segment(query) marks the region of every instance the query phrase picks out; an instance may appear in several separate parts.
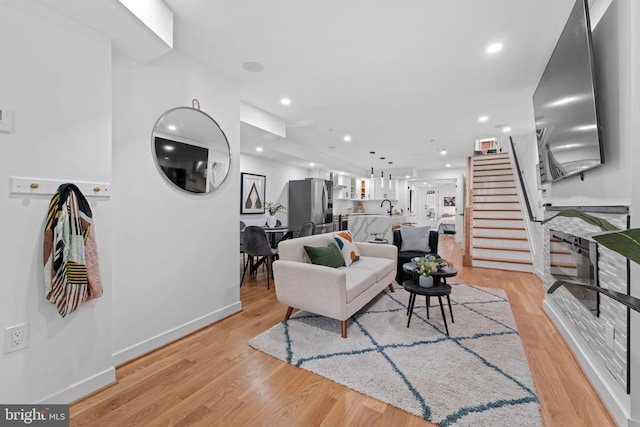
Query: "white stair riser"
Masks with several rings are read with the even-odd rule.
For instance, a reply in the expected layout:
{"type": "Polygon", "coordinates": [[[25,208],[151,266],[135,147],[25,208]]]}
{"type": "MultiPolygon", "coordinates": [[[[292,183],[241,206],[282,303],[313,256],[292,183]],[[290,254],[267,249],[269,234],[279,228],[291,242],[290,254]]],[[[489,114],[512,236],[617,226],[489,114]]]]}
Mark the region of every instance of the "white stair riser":
{"type": "Polygon", "coordinates": [[[533,271],[532,265],[522,264],[517,264],[505,263],[486,261],[477,260],[473,260],[472,265],[475,267],[481,267],[499,269],[514,271],[529,272],[533,271]]]}
{"type": "Polygon", "coordinates": [[[494,181],[507,180],[513,180],[514,178],[513,174],[502,171],[491,172],[493,171],[487,171],[487,173],[479,174],[474,173],[472,181],[477,184],[480,181],[485,181],[490,180],[494,181]]]}
{"type": "Polygon", "coordinates": [[[476,202],[473,206],[474,209],[486,209],[499,210],[512,209],[516,209],[520,207],[519,203],[488,203],[476,202]]]}
{"type": "Polygon", "coordinates": [[[497,154],[492,154],[486,155],[479,157],[473,157],[473,159],[474,163],[491,162],[495,161],[499,159],[509,159],[509,157],[508,153],[495,153],[497,154]]]}
{"type": "Polygon", "coordinates": [[[498,250],[484,249],[480,249],[474,248],[473,250],[472,257],[480,256],[481,257],[487,257],[514,260],[531,261],[531,256],[530,252],[512,251],[498,250]]]}
{"type": "Polygon", "coordinates": [[[552,256],[554,264],[555,263],[572,264],[576,264],[576,256],[572,254],[553,254],[552,256]]]}
{"type": "Polygon", "coordinates": [[[475,234],[487,236],[487,235],[495,237],[513,237],[526,238],[525,230],[516,230],[494,229],[474,229],[473,232],[475,234]]]}
{"type": "Polygon", "coordinates": [[[553,275],[560,275],[577,276],[577,267],[575,268],[562,267],[550,266],[550,273],[553,275]]]}
{"type": "MultiPolygon", "coordinates": [[[[500,194],[513,194],[517,191],[514,185],[510,188],[490,188],[492,187],[484,188],[473,188],[473,196],[491,195],[500,194]]],[[[499,186],[502,187],[508,187],[506,186],[499,186]]]]}
{"type": "Polygon", "coordinates": [[[513,175],[509,176],[474,176],[473,181],[473,186],[474,188],[478,186],[478,184],[492,183],[505,182],[512,183],[508,185],[510,185],[514,182],[513,175]]]}
{"type": "Polygon", "coordinates": [[[522,219],[514,220],[494,219],[496,220],[490,219],[492,220],[484,219],[477,219],[473,218],[473,226],[494,227],[517,228],[524,228],[524,223],[522,219]]]}
{"type": "Polygon", "coordinates": [[[473,200],[474,204],[478,203],[489,202],[518,202],[518,196],[509,196],[487,195],[474,195],[473,200]]]}
{"type": "Polygon", "coordinates": [[[502,179],[502,177],[495,177],[492,179],[489,177],[483,177],[477,181],[474,177],[472,184],[473,188],[481,188],[502,187],[506,187],[507,185],[511,186],[515,184],[515,181],[511,178],[507,177],[506,179],[502,179]]]}
{"type": "Polygon", "coordinates": [[[482,211],[474,210],[473,215],[474,218],[515,218],[522,219],[522,214],[519,210],[515,211],[495,211],[497,212],[489,211],[482,211]]]}
{"type": "Polygon", "coordinates": [[[513,174],[511,170],[485,170],[477,171],[479,170],[474,170],[473,175],[474,179],[477,178],[483,178],[489,176],[494,176],[494,175],[498,176],[513,177],[513,174]]]}
{"type": "MultiPolygon", "coordinates": [[[[505,247],[514,248],[518,248],[529,249],[529,242],[525,240],[508,240],[488,239],[480,237],[473,237],[473,246],[505,247]]],[[[490,230],[485,230],[490,232],[491,234],[487,233],[487,235],[494,235],[490,230]]]]}
{"type": "Polygon", "coordinates": [[[486,165],[482,165],[478,164],[473,167],[474,174],[479,171],[493,170],[500,169],[508,168],[511,169],[511,164],[508,162],[504,161],[496,161],[486,165]]]}

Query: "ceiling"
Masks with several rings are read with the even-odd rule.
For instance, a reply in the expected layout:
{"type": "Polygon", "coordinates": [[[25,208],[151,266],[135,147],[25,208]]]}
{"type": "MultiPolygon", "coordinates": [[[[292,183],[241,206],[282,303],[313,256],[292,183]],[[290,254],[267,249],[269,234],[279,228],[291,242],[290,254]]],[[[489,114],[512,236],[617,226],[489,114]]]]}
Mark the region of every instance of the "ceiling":
{"type": "Polygon", "coordinates": [[[175,14],[174,47],[204,63],[220,74],[240,84],[241,100],[286,121],[286,139],[247,125],[241,127],[241,151],[308,168],[311,161],[318,168],[362,174],[372,166],[405,175],[404,171],[442,169],[447,163],[454,167],[466,167],[466,158],[472,153],[474,139],[533,133],[534,125],[531,97],[575,0],[401,0],[397,2],[362,0],[310,2],[295,0],[250,1],[246,0],[164,0],[175,14]],[[263,65],[261,72],[248,71],[242,65],[249,60],[263,65]],[[487,46],[497,42],[504,44],[502,50],[494,54],[486,53],[487,46]],[[280,105],[282,96],[292,100],[289,106],[280,105]],[[482,114],[490,117],[484,124],[477,120],[482,114]],[[511,132],[503,133],[503,126],[511,127],[511,132]],[[445,156],[438,154],[442,148],[448,149],[445,156]],[[254,150],[257,146],[264,148],[260,154],[254,150]],[[348,133],[350,142],[342,140],[348,133]]]}

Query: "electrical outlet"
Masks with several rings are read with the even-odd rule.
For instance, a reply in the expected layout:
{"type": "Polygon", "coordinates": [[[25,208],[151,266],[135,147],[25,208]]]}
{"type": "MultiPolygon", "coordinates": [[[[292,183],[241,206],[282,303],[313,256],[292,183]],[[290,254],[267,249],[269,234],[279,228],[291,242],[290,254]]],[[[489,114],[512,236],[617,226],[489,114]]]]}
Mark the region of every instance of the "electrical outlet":
{"type": "Polygon", "coordinates": [[[5,331],[4,349],[4,353],[8,353],[22,349],[27,348],[28,346],[29,331],[27,323],[18,325],[6,328],[5,331]]]}

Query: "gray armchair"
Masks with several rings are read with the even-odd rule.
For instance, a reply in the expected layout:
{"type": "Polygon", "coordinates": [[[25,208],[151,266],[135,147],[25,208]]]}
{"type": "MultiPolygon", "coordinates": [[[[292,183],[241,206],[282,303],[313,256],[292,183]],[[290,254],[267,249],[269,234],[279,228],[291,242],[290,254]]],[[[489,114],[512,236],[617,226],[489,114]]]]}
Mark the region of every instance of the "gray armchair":
{"type": "Polygon", "coordinates": [[[430,251],[429,253],[414,251],[402,251],[402,236],[400,230],[393,230],[393,244],[398,248],[397,263],[396,282],[400,285],[402,285],[403,281],[412,279],[412,275],[403,271],[402,265],[411,261],[412,258],[417,257],[421,257],[427,255],[433,255],[438,256],[438,245],[439,235],[437,230],[430,230],[429,235],[429,245],[430,251]]]}

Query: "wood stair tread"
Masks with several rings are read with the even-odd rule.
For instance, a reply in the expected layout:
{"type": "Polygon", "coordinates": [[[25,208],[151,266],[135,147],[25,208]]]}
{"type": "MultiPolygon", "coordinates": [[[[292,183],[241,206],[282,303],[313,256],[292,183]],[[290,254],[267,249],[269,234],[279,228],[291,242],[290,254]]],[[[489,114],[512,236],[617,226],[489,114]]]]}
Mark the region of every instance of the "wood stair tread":
{"type": "Polygon", "coordinates": [[[511,180],[490,180],[480,181],[474,180],[473,183],[476,184],[489,183],[508,182],[515,182],[513,179],[511,180]]]}
{"type": "Polygon", "coordinates": [[[494,190],[501,189],[499,190],[508,189],[514,189],[517,187],[513,186],[497,186],[493,187],[485,187],[475,188],[471,191],[475,192],[478,191],[490,190],[494,190]]]}
{"type": "Polygon", "coordinates": [[[481,246],[474,246],[473,249],[492,250],[506,251],[525,252],[530,252],[530,249],[526,248],[521,248],[501,247],[481,246]]]}
{"type": "Polygon", "coordinates": [[[492,217],[477,217],[473,216],[473,219],[476,220],[484,220],[505,221],[523,221],[523,218],[511,218],[505,217],[507,218],[501,217],[494,218],[492,217]]]}
{"type": "Polygon", "coordinates": [[[475,261],[484,261],[495,262],[508,263],[517,264],[532,265],[532,261],[522,260],[515,260],[498,258],[488,257],[477,256],[473,256],[472,259],[475,261]]]}
{"type": "Polygon", "coordinates": [[[491,194],[474,194],[473,197],[500,197],[513,196],[517,196],[517,193],[493,193],[491,194]]]}
{"type": "Polygon", "coordinates": [[[474,209],[474,212],[520,212],[520,209],[474,209]]]}
{"type": "Polygon", "coordinates": [[[550,266],[552,267],[556,267],[573,268],[577,268],[577,265],[573,263],[551,263],[550,266]]]}
{"type": "Polygon", "coordinates": [[[472,238],[482,239],[501,240],[506,240],[523,241],[527,241],[529,240],[525,237],[516,237],[496,236],[489,236],[477,235],[473,235],[472,238]]]}
{"type": "Polygon", "coordinates": [[[508,230],[523,231],[526,229],[523,227],[502,227],[482,226],[473,226],[473,229],[481,229],[500,230],[508,230]]]}
{"type": "Polygon", "coordinates": [[[519,204],[519,202],[517,201],[481,201],[483,202],[481,202],[479,201],[474,203],[481,204],[519,204]]]}

